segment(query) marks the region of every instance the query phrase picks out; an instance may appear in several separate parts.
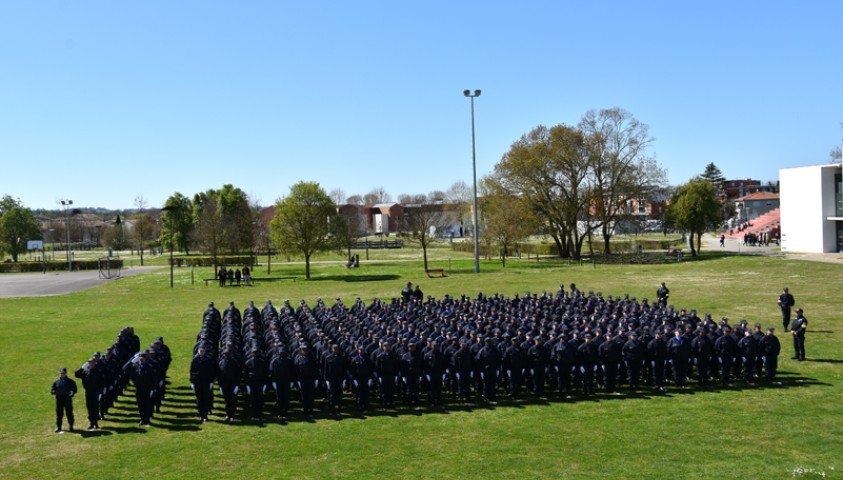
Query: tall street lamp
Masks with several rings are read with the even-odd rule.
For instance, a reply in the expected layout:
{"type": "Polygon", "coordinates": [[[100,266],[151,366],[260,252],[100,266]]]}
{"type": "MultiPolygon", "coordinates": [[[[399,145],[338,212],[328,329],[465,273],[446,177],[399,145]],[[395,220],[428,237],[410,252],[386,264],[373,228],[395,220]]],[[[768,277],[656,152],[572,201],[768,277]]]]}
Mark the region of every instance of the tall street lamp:
{"type": "Polygon", "coordinates": [[[73,204],[73,200],[67,199],[69,200],[61,200],[61,204],[64,206],[66,217],[66,231],[67,249],[68,271],[72,273],[72,254],[70,246],[70,214],[69,209],[73,204]]]}
{"type": "Polygon", "coordinates": [[[170,216],[173,212],[179,209],[179,207],[170,205],[171,206],[166,206],[161,210],[167,212],[166,223],[169,233],[170,261],[170,284],[171,288],[174,288],[174,273],[173,250],[173,235],[172,220],[170,216]]]}
{"type": "Polygon", "coordinates": [[[479,240],[478,217],[478,203],[477,186],[476,163],[475,133],[474,116],[474,98],[480,96],[482,90],[476,89],[473,94],[468,90],[464,90],[464,95],[470,98],[471,108],[472,153],[473,183],[473,227],[474,245],[475,273],[479,273],[480,269],[479,254],[479,240]]]}

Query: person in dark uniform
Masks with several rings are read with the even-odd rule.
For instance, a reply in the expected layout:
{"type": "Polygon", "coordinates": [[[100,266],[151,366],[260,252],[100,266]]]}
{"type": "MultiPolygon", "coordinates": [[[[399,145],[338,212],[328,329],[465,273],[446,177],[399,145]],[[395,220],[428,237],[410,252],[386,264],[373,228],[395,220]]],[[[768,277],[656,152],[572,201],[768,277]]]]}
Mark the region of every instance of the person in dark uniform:
{"type": "Polygon", "coordinates": [[[151,426],[151,419],[153,411],[153,407],[152,396],[155,384],[155,375],[151,367],[147,362],[147,357],[148,351],[137,353],[137,356],[129,360],[124,366],[124,370],[129,372],[131,380],[135,387],[135,396],[140,418],[139,425],[144,426],[151,426]]]}
{"type": "Polygon", "coordinates": [[[330,353],[323,358],[323,374],[325,378],[328,395],[330,404],[335,414],[339,415],[342,409],[343,386],[346,376],[347,370],[347,366],[344,355],[341,352],[338,344],[332,344],[330,353]]]}
{"type": "Polygon", "coordinates": [[[752,380],[755,373],[755,368],[756,358],[758,354],[758,345],[756,340],[753,336],[751,330],[745,328],[743,338],[740,339],[738,343],[739,352],[740,352],[743,365],[743,372],[744,382],[748,384],[752,383],[752,380]]]}
{"type": "Polygon", "coordinates": [[[765,334],[759,342],[759,353],[763,359],[765,376],[765,380],[769,382],[774,381],[777,371],[778,358],[781,348],[779,339],[775,336],[774,327],[768,327],[765,334]]]}
{"type": "Polygon", "coordinates": [[[391,342],[389,339],[383,341],[381,349],[374,362],[380,383],[380,389],[382,404],[384,408],[394,408],[394,398],[396,387],[397,378],[400,371],[400,360],[393,350],[391,342]]]}
{"type": "Polygon", "coordinates": [[[665,392],[664,382],[665,376],[665,365],[668,358],[668,353],[667,344],[663,337],[662,329],[656,329],[654,337],[647,345],[647,359],[651,362],[652,368],[653,382],[656,388],[661,392],[665,392]]]}
{"type": "Polygon", "coordinates": [[[227,273],[225,267],[221,267],[218,273],[219,286],[224,287],[225,285],[226,277],[227,273]]]}
{"type": "Polygon", "coordinates": [[[593,334],[589,332],[584,335],[586,341],[577,348],[577,355],[583,375],[583,381],[582,386],[584,395],[594,395],[594,380],[595,372],[599,359],[599,354],[597,345],[593,342],[593,334]]]}
{"type": "Polygon", "coordinates": [[[656,294],[657,300],[657,304],[663,308],[666,308],[668,303],[670,294],[670,290],[666,286],[666,282],[661,282],[661,285],[659,289],[658,288],[656,294]]]}
{"type": "Polygon", "coordinates": [[[503,365],[509,379],[510,397],[514,400],[519,400],[521,390],[524,380],[524,373],[527,367],[527,359],[526,354],[520,345],[520,341],[518,337],[513,336],[510,341],[510,346],[505,350],[503,358],[503,365]]]}
{"type": "Polygon", "coordinates": [[[206,348],[200,346],[196,354],[193,358],[191,362],[189,379],[195,394],[200,423],[207,422],[208,413],[211,409],[211,393],[216,375],[217,367],[215,360],[209,355],[206,354],[206,348]]]}
{"type": "Polygon", "coordinates": [[[696,364],[698,381],[701,388],[707,386],[709,375],[709,368],[714,350],[714,345],[712,341],[708,336],[705,328],[699,328],[698,335],[691,343],[691,348],[696,364]]]}
{"type": "Polygon", "coordinates": [[[533,384],[533,391],[536,397],[541,398],[544,396],[545,381],[548,367],[550,362],[550,353],[544,345],[544,338],[539,335],[534,338],[534,345],[530,347],[527,353],[528,361],[533,384]]]}
{"type": "Polygon", "coordinates": [[[424,297],[423,291],[421,290],[419,285],[416,285],[416,286],[412,294],[412,297],[414,300],[423,301],[424,297]]]}
{"type": "Polygon", "coordinates": [[[796,308],[796,316],[791,323],[790,330],[793,337],[794,349],[794,355],[793,359],[800,361],[805,361],[805,333],[808,325],[808,321],[803,315],[803,308],[796,308]]]}
{"type": "Polygon", "coordinates": [[[100,417],[99,408],[99,403],[102,387],[103,379],[95,358],[91,358],[73,374],[81,380],[85,391],[86,406],[89,420],[88,431],[99,428],[98,421],[100,417]]]}
{"type": "Polygon", "coordinates": [[[236,415],[238,400],[238,393],[241,377],[242,365],[233,351],[233,346],[229,344],[223,351],[218,362],[218,380],[220,388],[220,392],[224,400],[226,415],[225,421],[229,423],[233,421],[236,415]]]}
{"type": "Polygon", "coordinates": [[[411,282],[407,282],[407,284],[401,291],[402,302],[406,304],[409,303],[412,298],[413,293],[412,284],[411,282]]]}
{"type": "Polygon", "coordinates": [[[791,309],[795,304],[795,300],[792,294],[789,293],[789,289],[784,286],[783,293],[779,295],[777,303],[781,309],[783,326],[784,330],[788,330],[791,322],[791,309]]]}
{"type": "Polygon", "coordinates": [[[73,397],[77,391],[76,383],[71,379],[67,377],[67,368],[59,368],[59,378],[53,382],[51,389],[51,393],[56,399],[56,427],[55,432],[58,433],[62,431],[63,418],[66,413],[69,425],[69,431],[74,431],[73,397]]]}
{"type": "Polygon", "coordinates": [[[428,384],[428,399],[431,406],[439,408],[443,407],[442,396],[442,389],[444,376],[447,368],[447,358],[442,350],[438,341],[433,341],[430,345],[430,350],[424,355],[425,367],[425,374],[428,384]]]}
{"type": "Polygon", "coordinates": [[[715,352],[719,358],[721,373],[721,384],[724,388],[729,386],[731,373],[738,351],[737,343],[735,339],[731,334],[731,328],[727,325],[722,327],[723,335],[718,338],[714,345],[715,352]]]}
{"type": "Polygon", "coordinates": [[[300,390],[303,411],[309,418],[313,418],[315,397],[316,384],[318,380],[318,367],[315,355],[311,351],[309,344],[302,344],[300,347],[301,353],[296,357],[294,362],[300,390]]]}
{"type": "Polygon", "coordinates": [[[638,341],[637,334],[634,330],[627,333],[628,339],[622,348],[623,358],[627,368],[629,389],[633,391],[637,390],[640,386],[641,367],[645,358],[645,347],[638,341]]]}
{"type": "Polygon", "coordinates": [[[622,345],[615,341],[611,332],[605,333],[605,341],[598,347],[600,359],[603,366],[604,380],[604,388],[607,393],[615,393],[619,368],[622,357],[622,345]]]}
{"type": "Polygon", "coordinates": [[[465,403],[470,403],[471,399],[471,386],[472,376],[474,369],[474,357],[469,349],[468,341],[464,338],[459,344],[459,349],[454,354],[452,360],[453,363],[452,368],[455,373],[457,384],[457,391],[459,400],[465,403]]]}
{"type": "Polygon", "coordinates": [[[491,336],[484,339],[484,345],[479,351],[476,356],[477,365],[478,365],[483,384],[483,397],[494,406],[497,402],[496,394],[497,380],[502,363],[502,356],[500,352],[494,344],[491,336]]]}
{"type": "Polygon", "coordinates": [[[401,366],[402,378],[406,387],[406,398],[407,402],[411,408],[418,408],[419,402],[419,393],[421,378],[424,372],[424,355],[419,351],[417,341],[414,339],[408,343],[408,351],[401,357],[401,366]]]}
{"type": "Polygon", "coordinates": [[[686,379],[688,376],[688,366],[692,353],[691,340],[683,336],[680,329],[676,329],[672,338],[667,341],[668,356],[673,367],[674,383],[678,388],[684,388],[686,379]]]}
{"type": "Polygon", "coordinates": [[[361,343],[357,348],[357,353],[351,360],[351,365],[352,379],[357,406],[360,411],[365,413],[369,408],[369,397],[370,383],[373,373],[373,367],[368,355],[367,355],[365,346],[361,343]]]}

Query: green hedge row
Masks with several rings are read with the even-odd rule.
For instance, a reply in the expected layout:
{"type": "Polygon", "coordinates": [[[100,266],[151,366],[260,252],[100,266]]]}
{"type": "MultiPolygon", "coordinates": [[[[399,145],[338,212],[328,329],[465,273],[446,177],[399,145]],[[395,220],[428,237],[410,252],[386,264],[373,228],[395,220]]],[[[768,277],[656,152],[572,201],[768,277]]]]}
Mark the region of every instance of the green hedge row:
{"type": "MultiPolygon", "coordinates": [[[[0,273],[43,272],[46,267],[46,271],[67,271],[68,267],[67,261],[47,261],[46,264],[42,262],[27,261],[25,262],[9,262],[0,264],[0,273]]],[[[74,271],[81,270],[98,270],[100,265],[98,260],[76,260],[72,263],[74,271]]],[[[109,261],[112,269],[124,267],[123,260],[113,258],[109,261]]],[[[107,268],[104,263],[101,268],[107,268]]]]}
{"type": "MultiPolygon", "coordinates": [[[[186,266],[207,267],[214,266],[214,258],[211,256],[192,256],[188,257],[181,257],[173,258],[173,264],[176,266],[186,266]]],[[[254,257],[248,256],[222,256],[217,257],[218,265],[234,266],[237,265],[252,265],[253,263],[254,257]]]]}

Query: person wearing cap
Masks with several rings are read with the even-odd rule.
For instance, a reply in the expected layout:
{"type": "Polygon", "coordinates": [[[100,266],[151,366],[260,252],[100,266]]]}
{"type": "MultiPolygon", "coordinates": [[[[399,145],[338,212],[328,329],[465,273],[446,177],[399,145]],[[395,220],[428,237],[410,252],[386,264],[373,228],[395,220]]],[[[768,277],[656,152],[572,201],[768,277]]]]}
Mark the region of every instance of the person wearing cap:
{"type": "Polygon", "coordinates": [[[670,292],[665,282],[661,282],[661,285],[659,289],[658,288],[656,293],[657,301],[657,305],[663,308],[667,307],[668,299],[669,301],[670,292]]]}
{"type": "Polygon", "coordinates": [[[301,398],[303,413],[312,419],[314,414],[314,408],[316,387],[319,379],[318,363],[315,355],[311,350],[310,344],[305,343],[300,344],[300,352],[296,357],[294,361],[295,370],[298,380],[299,391],[301,398]]]}
{"type": "Polygon", "coordinates": [[[212,408],[212,399],[211,394],[218,367],[215,360],[207,352],[206,347],[200,346],[191,362],[189,379],[196,398],[196,403],[199,416],[199,423],[206,423],[209,412],[212,408]]]}
{"type": "Polygon", "coordinates": [[[485,400],[493,405],[497,403],[496,391],[498,375],[502,364],[502,355],[495,345],[492,337],[486,337],[484,341],[484,345],[478,352],[475,357],[482,380],[483,390],[483,396],[485,400]]]}
{"type": "Polygon", "coordinates": [[[527,358],[526,353],[520,345],[520,340],[517,336],[513,336],[510,340],[510,344],[504,352],[503,359],[503,366],[506,371],[509,382],[510,397],[514,400],[520,399],[520,394],[524,381],[524,373],[527,367],[527,358]]]}
{"type": "Polygon", "coordinates": [[[51,389],[51,394],[56,398],[56,427],[55,432],[59,434],[62,430],[63,416],[67,416],[70,431],[74,431],[74,425],[73,404],[72,399],[78,390],[75,381],[67,377],[67,369],[63,367],[59,369],[59,378],[53,382],[51,389]]]}
{"type": "Polygon", "coordinates": [[[434,341],[430,343],[430,348],[424,355],[425,376],[427,380],[428,392],[428,400],[432,407],[443,408],[442,393],[443,383],[447,368],[447,358],[445,354],[441,349],[439,341],[434,341]]]}
{"type": "Polygon", "coordinates": [[[402,302],[405,304],[409,303],[412,298],[413,293],[412,284],[411,282],[407,282],[406,286],[401,290],[401,294],[402,302]]]}
{"type": "Polygon", "coordinates": [[[792,294],[790,294],[788,287],[784,287],[783,291],[778,298],[777,303],[781,310],[782,316],[782,321],[784,330],[788,330],[791,322],[791,309],[795,304],[795,300],[792,294]]]}
{"type": "Polygon", "coordinates": [[[768,383],[774,381],[777,372],[778,358],[781,348],[780,341],[775,335],[775,331],[774,327],[768,327],[764,336],[759,341],[759,355],[763,358],[765,379],[768,383]]]}
{"type": "Polygon", "coordinates": [[[664,382],[665,378],[665,367],[668,356],[667,344],[663,337],[663,331],[660,329],[656,329],[654,337],[647,345],[647,357],[652,367],[653,384],[661,392],[665,392],[664,382]]]}
{"type": "Polygon", "coordinates": [[[749,385],[752,381],[755,372],[756,357],[758,356],[758,345],[756,340],[753,336],[751,330],[745,328],[743,336],[739,341],[738,346],[740,352],[743,365],[743,372],[744,382],[749,385]]]}
{"type": "Polygon", "coordinates": [[[605,335],[605,341],[599,345],[598,350],[603,369],[603,388],[608,393],[615,393],[617,383],[619,368],[622,356],[622,344],[614,340],[612,332],[608,331],[605,335]]]}
{"type": "Polygon", "coordinates": [[[804,317],[802,308],[796,308],[796,316],[791,323],[790,330],[793,338],[794,348],[794,355],[793,359],[800,361],[805,361],[805,334],[808,324],[808,320],[804,317]]]}
{"type": "Polygon", "coordinates": [[[459,400],[470,405],[471,397],[471,382],[474,369],[474,357],[469,349],[469,344],[467,339],[460,340],[458,349],[452,356],[452,370],[455,374],[457,394],[459,400]]]}
{"type": "Polygon", "coordinates": [[[709,379],[709,368],[712,362],[712,358],[714,351],[714,343],[703,327],[698,330],[698,336],[692,340],[691,345],[692,354],[696,365],[698,382],[700,387],[706,387],[709,379]]]}
{"type": "Polygon", "coordinates": [[[597,344],[593,341],[594,337],[591,332],[587,332],[584,336],[586,341],[577,348],[577,356],[583,376],[582,386],[584,395],[588,396],[594,394],[594,378],[599,360],[599,353],[597,344]]]}
{"type": "Polygon", "coordinates": [[[632,329],[628,334],[628,339],[624,344],[622,348],[622,355],[627,368],[629,388],[631,392],[637,390],[640,386],[641,368],[645,358],[645,346],[639,342],[637,332],[632,329]]]}
{"type": "Polygon", "coordinates": [[[406,388],[406,401],[411,408],[418,408],[419,402],[419,393],[421,378],[424,372],[424,357],[419,348],[417,341],[414,339],[408,342],[407,351],[401,358],[401,373],[402,379],[406,388]]]}
{"type": "Polygon", "coordinates": [[[373,373],[373,367],[369,356],[364,345],[359,343],[356,353],[351,359],[351,369],[353,388],[358,410],[364,413],[369,410],[369,398],[370,384],[373,373]]]}
{"type": "MultiPolygon", "coordinates": [[[[221,352],[217,367],[217,376],[219,385],[219,389],[224,401],[226,416],[225,420],[228,424],[233,421],[236,415],[238,401],[237,396],[238,391],[241,380],[242,365],[234,349],[233,344],[227,344],[225,348],[221,352]]],[[[289,379],[287,389],[289,390],[289,379]]]]}
{"type": "Polygon", "coordinates": [[[722,326],[723,335],[718,338],[714,345],[715,352],[719,359],[721,374],[721,384],[724,388],[729,386],[731,373],[738,351],[737,341],[731,334],[731,328],[727,325],[722,326]]]}
{"type": "Polygon", "coordinates": [[[673,367],[674,383],[677,387],[684,388],[686,379],[688,376],[688,368],[689,360],[692,355],[692,340],[682,335],[682,331],[678,328],[674,331],[674,335],[667,343],[668,356],[673,367]]]}
{"type": "Polygon", "coordinates": [[[74,373],[75,377],[81,379],[85,392],[86,407],[89,421],[88,430],[99,429],[98,421],[100,417],[99,406],[103,380],[96,358],[92,357],[74,373]]]}
{"type": "Polygon", "coordinates": [[[533,384],[533,391],[536,397],[540,398],[544,397],[545,382],[548,367],[550,363],[550,353],[544,344],[544,338],[540,335],[536,335],[533,341],[534,345],[530,347],[527,353],[529,367],[533,384]]]}
{"type": "Polygon", "coordinates": [[[329,402],[335,414],[339,415],[342,409],[343,384],[347,375],[347,364],[344,356],[338,344],[332,344],[330,353],[323,358],[322,363],[322,370],[325,378],[329,402]]]}
{"type": "Polygon", "coordinates": [[[140,418],[139,425],[144,426],[150,426],[152,414],[152,396],[155,380],[154,373],[147,362],[147,356],[148,352],[144,351],[138,353],[124,365],[123,369],[129,373],[131,380],[135,387],[135,393],[136,401],[140,418]]]}

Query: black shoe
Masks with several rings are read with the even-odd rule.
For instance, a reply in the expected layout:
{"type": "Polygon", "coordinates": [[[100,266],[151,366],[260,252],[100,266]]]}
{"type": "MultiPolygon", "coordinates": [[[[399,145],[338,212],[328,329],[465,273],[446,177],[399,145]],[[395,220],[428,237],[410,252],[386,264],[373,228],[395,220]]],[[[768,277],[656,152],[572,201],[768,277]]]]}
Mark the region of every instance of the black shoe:
{"type": "Polygon", "coordinates": [[[60,427],[55,429],[55,433],[60,433],[62,431],[60,427]]]}

